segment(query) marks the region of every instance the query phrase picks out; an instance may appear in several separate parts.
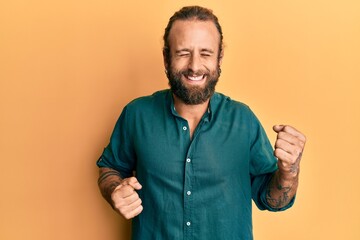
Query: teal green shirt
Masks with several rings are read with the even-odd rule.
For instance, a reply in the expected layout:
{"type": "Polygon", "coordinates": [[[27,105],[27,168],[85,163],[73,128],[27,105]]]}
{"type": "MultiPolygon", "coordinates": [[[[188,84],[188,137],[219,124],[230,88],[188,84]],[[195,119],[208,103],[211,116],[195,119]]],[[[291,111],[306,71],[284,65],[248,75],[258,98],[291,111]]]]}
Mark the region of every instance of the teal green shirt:
{"type": "Polygon", "coordinates": [[[108,167],[119,171],[123,179],[132,176],[134,171],[143,188],[138,192],[143,204],[143,212],[133,219],[132,239],[139,240],[229,240],[252,239],[252,199],[260,210],[267,209],[273,211],[284,210],[292,205],[293,201],[283,209],[273,209],[266,203],[266,189],[273,172],[277,170],[277,161],[273,154],[273,149],[260,123],[249,107],[217,92],[211,97],[209,108],[200,121],[191,140],[188,123],[175,110],[171,90],[158,91],[150,96],[139,98],[129,103],[123,110],[114,130],[109,144],[96,164],[100,167],[108,167]]]}

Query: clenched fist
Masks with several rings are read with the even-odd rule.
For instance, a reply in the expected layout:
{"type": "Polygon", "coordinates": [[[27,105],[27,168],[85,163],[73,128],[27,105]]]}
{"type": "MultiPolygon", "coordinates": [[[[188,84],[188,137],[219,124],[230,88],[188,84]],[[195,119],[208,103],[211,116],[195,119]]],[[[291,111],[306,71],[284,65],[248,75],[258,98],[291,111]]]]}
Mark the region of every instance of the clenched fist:
{"type": "Polygon", "coordinates": [[[133,218],[141,213],[143,209],[142,202],[138,194],[135,190],[139,190],[143,187],[141,185],[135,177],[129,177],[131,178],[126,178],[122,180],[120,185],[115,188],[111,195],[112,200],[114,209],[118,211],[124,218],[129,219],[133,218]]]}
{"type": "Polygon", "coordinates": [[[300,162],[305,145],[306,137],[300,132],[294,128],[290,126],[286,125],[274,125],[273,130],[277,133],[277,137],[274,148],[275,146],[274,154],[278,159],[278,164],[279,170],[283,178],[292,178],[297,176],[299,172],[299,168],[300,162]]]}

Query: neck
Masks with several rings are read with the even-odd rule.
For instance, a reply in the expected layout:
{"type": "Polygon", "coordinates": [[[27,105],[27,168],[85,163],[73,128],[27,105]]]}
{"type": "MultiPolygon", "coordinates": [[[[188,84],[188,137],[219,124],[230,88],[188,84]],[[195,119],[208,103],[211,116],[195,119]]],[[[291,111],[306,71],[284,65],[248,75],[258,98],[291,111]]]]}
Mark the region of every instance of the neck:
{"type": "Polygon", "coordinates": [[[193,105],[186,104],[180,99],[175,95],[173,95],[174,101],[174,105],[177,112],[180,116],[189,121],[190,120],[200,120],[206,111],[208,110],[209,104],[210,99],[206,100],[204,103],[193,105]]]}

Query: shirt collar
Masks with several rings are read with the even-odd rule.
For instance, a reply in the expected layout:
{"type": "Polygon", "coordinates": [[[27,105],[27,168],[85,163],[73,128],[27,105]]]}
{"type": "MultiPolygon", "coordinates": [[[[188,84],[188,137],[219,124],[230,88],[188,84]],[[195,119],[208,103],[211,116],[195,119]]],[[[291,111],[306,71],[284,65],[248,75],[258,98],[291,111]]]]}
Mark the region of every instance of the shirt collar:
{"type": "MultiPolygon", "coordinates": [[[[209,103],[208,109],[207,111],[202,118],[205,122],[206,121],[210,122],[212,118],[213,113],[213,109],[215,109],[216,103],[216,97],[217,93],[215,92],[211,97],[209,103]]],[[[180,116],[177,112],[175,108],[173,96],[173,94],[171,90],[169,90],[168,93],[168,100],[170,103],[170,110],[172,114],[178,117],[180,117],[180,116]]]]}

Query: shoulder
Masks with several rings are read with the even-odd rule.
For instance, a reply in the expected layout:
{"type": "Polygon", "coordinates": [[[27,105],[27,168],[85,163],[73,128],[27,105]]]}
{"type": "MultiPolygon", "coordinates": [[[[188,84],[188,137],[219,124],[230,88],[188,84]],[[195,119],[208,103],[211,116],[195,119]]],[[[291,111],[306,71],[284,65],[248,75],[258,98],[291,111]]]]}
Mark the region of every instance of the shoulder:
{"type": "Polygon", "coordinates": [[[160,105],[164,105],[168,102],[169,90],[160,90],[150,95],[139,97],[133,100],[127,104],[125,108],[129,111],[141,111],[154,110],[154,108],[157,104],[157,109],[160,105]]]}
{"type": "Polygon", "coordinates": [[[236,111],[252,113],[252,112],[249,106],[246,104],[242,102],[232,99],[232,98],[221,93],[215,92],[211,100],[211,107],[212,107],[216,108],[213,110],[217,110],[221,111],[223,110],[228,112],[229,111],[236,111]]]}
{"type": "Polygon", "coordinates": [[[248,105],[242,102],[235,100],[231,99],[230,97],[225,95],[221,93],[215,93],[212,98],[211,106],[211,110],[213,115],[215,119],[220,119],[221,121],[236,122],[244,124],[251,128],[260,124],[258,119],[254,113],[248,105]]]}

